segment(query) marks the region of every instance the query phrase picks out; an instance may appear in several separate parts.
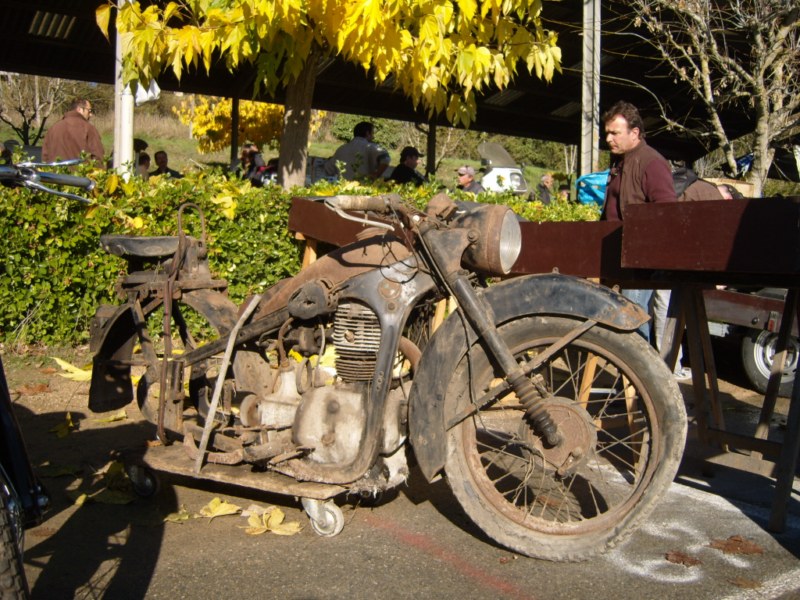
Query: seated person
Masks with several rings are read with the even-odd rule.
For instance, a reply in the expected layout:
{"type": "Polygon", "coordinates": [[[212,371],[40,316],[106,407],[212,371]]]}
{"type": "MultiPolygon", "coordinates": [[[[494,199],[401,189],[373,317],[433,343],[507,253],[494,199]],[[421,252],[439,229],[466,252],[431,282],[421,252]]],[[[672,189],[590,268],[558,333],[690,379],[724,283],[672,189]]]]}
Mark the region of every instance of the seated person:
{"type": "Polygon", "coordinates": [[[400,162],[394,169],[391,175],[388,179],[397,183],[402,184],[411,182],[418,186],[424,184],[424,179],[422,175],[416,171],[417,164],[421,155],[417,149],[411,146],[405,146],[401,152],[400,157],[400,162]]]}

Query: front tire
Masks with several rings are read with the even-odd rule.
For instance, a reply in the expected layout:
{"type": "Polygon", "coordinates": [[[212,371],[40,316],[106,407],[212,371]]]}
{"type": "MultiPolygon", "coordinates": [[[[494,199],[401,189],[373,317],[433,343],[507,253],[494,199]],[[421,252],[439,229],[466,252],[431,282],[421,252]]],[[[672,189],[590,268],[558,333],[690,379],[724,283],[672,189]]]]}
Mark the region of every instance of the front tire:
{"type": "MultiPolygon", "coordinates": [[[[597,325],[550,358],[531,376],[552,395],[545,401],[565,440],[560,447],[550,449],[532,433],[516,395],[509,392],[450,430],[445,469],[452,491],[470,518],[488,535],[506,547],[532,557],[551,560],[583,560],[618,543],[648,516],[676,473],[684,449],[687,421],[680,392],[664,362],[636,332],[618,333],[597,325]],[[565,460],[564,447],[575,451],[565,460]]],[[[572,319],[538,316],[511,321],[498,329],[517,359],[531,359],[580,324],[572,319]]],[[[448,414],[463,410],[501,380],[482,350],[476,346],[469,357],[463,357],[447,391],[448,414]],[[466,383],[472,379],[475,387],[470,391],[466,383]]]]}

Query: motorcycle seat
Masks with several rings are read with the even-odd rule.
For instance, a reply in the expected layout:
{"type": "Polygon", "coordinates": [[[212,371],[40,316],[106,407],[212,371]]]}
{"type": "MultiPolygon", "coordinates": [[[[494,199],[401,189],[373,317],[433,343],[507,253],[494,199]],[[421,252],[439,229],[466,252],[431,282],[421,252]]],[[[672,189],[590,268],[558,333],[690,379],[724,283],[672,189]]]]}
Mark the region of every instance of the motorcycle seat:
{"type": "Polygon", "coordinates": [[[150,237],[123,235],[101,235],[100,240],[100,245],[103,250],[111,254],[122,257],[158,258],[167,257],[174,255],[178,247],[179,236],[156,236],[150,237]]]}

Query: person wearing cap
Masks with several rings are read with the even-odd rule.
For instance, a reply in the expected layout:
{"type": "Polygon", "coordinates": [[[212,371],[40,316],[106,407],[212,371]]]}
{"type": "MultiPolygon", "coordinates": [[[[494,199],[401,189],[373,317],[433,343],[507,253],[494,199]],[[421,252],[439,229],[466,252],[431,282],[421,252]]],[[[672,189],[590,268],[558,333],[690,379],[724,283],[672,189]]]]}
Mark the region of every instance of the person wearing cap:
{"type": "Polygon", "coordinates": [[[401,151],[399,164],[394,168],[388,180],[394,181],[399,184],[412,183],[418,186],[424,183],[424,178],[416,169],[421,155],[415,147],[410,146],[406,146],[401,151]]]}
{"type": "Polygon", "coordinates": [[[465,165],[457,168],[458,184],[458,189],[475,194],[485,192],[485,190],[481,184],[474,179],[475,175],[475,171],[473,167],[465,165]]]}

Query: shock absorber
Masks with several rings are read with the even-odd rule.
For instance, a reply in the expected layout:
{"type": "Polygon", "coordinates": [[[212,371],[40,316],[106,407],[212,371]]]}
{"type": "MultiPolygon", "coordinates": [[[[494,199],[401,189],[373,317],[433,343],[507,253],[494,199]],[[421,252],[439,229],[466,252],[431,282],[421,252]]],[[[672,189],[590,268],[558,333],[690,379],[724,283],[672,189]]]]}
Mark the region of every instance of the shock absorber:
{"type": "Polygon", "coordinates": [[[536,433],[544,438],[549,445],[554,447],[560,445],[562,438],[555,423],[541,400],[542,396],[517,362],[512,353],[501,337],[490,315],[492,310],[482,299],[463,274],[455,274],[448,282],[465,316],[497,362],[508,382],[525,409],[525,417],[536,433]]]}

